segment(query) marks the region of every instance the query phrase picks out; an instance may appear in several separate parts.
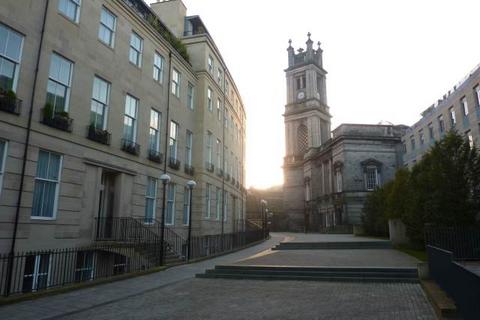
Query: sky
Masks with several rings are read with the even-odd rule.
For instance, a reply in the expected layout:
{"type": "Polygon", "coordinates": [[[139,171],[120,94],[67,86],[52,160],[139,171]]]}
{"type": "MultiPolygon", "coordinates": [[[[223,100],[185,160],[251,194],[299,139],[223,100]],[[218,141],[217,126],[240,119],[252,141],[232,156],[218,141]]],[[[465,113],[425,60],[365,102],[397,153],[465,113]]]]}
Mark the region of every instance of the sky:
{"type": "Polygon", "coordinates": [[[284,70],[287,66],[287,54],[288,40],[292,39],[294,48],[305,47],[306,33],[311,32],[313,41],[322,43],[324,67],[327,71],[327,97],[332,117],[332,129],[343,123],[358,123],[375,124],[381,121],[389,121],[395,124],[411,125],[420,119],[420,113],[431,105],[471,71],[480,61],[480,30],[479,25],[480,1],[454,0],[401,0],[298,0],[292,1],[260,0],[183,0],[188,9],[187,14],[201,16],[228,66],[242,97],[247,115],[246,185],[262,188],[283,183],[282,165],[284,154],[284,127],[282,115],[286,101],[286,84],[284,70]]]}

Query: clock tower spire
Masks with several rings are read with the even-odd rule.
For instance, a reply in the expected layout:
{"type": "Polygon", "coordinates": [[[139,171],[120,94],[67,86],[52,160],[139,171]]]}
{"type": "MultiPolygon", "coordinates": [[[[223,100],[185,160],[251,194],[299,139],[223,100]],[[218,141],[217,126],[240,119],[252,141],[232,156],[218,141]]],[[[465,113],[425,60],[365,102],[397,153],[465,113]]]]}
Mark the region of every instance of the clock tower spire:
{"type": "Polygon", "coordinates": [[[331,126],[331,117],[327,103],[326,88],[326,72],[323,66],[323,51],[320,46],[320,42],[316,43],[318,48],[314,49],[310,33],[307,33],[306,49],[300,48],[295,52],[290,39],[288,49],[288,67],[285,71],[286,75],[287,93],[284,117],[286,144],[286,154],[284,160],[284,207],[289,217],[289,228],[293,231],[303,231],[304,225],[304,181],[303,162],[305,154],[312,148],[318,148],[330,138],[331,126]]]}

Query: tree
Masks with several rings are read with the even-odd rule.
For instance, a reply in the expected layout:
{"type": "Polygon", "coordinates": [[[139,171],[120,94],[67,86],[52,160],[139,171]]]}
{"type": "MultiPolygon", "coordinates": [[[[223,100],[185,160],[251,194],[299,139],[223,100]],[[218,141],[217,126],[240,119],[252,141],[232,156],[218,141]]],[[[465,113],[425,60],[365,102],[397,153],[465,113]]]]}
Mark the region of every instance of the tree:
{"type": "Polygon", "coordinates": [[[436,143],[412,169],[398,169],[394,180],[370,194],[365,202],[363,221],[366,232],[373,235],[383,235],[387,234],[386,228],[388,219],[400,219],[405,223],[408,237],[415,244],[423,246],[424,238],[424,227],[426,223],[442,226],[463,226],[475,224],[480,210],[480,156],[476,148],[471,148],[467,140],[452,130],[442,140],[436,143]]]}
{"type": "Polygon", "coordinates": [[[406,206],[410,191],[410,171],[405,168],[401,168],[397,170],[394,178],[390,192],[386,196],[386,213],[387,218],[392,219],[401,219],[404,215],[406,211],[406,206]]]}
{"type": "Polygon", "coordinates": [[[386,201],[387,197],[391,190],[393,183],[389,182],[382,187],[378,188],[368,195],[366,200],[364,204],[363,210],[362,221],[365,232],[370,235],[379,236],[388,236],[388,220],[386,214],[386,201]]]}
{"type": "Polygon", "coordinates": [[[424,225],[430,223],[440,226],[459,226],[475,224],[475,218],[480,209],[480,162],[479,155],[476,149],[470,147],[468,141],[457,133],[453,131],[446,135],[444,139],[436,143],[417,165],[412,169],[408,184],[408,197],[404,203],[404,212],[401,220],[406,224],[408,237],[414,242],[423,243],[424,225]]]}

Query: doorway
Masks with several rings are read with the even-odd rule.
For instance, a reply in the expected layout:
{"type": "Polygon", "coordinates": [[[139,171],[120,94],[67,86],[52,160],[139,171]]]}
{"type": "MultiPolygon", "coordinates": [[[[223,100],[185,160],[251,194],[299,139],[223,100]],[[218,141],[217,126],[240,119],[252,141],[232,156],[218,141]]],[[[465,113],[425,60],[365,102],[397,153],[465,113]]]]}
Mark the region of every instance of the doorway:
{"type": "Polygon", "coordinates": [[[114,216],[115,188],[115,181],[117,173],[110,171],[104,169],[102,173],[101,182],[99,190],[99,204],[97,216],[97,239],[113,239],[116,222],[114,216]]]}

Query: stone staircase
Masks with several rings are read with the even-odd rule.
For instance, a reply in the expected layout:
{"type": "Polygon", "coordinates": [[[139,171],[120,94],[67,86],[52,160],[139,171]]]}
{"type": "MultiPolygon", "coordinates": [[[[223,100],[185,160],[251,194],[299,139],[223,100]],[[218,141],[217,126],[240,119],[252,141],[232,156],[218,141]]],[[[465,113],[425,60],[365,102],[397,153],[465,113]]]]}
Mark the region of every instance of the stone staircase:
{"type": "Polygon", "coordinates": [[[377,267],[311,267],[289,266],[270,266],[248,265],[217,265],[214,269],[206,270],[205,273],[196,275],[197,278],[245,279],[258,280],[284,280],[317,281],[335,281],[358,282],[385,282],[408,283],[419,283],[417,268],[399,268],[377,267]]]}
{"type": "Polygon", "coordinates": [[[389,241],[383,240],[378,241],[370,241],[340,242],[342,241],[336,242],[282,242],[271,249],[274,250],[313,250],[330,249],[334,250],[345,249],[391,249],[393,244],[389,241]]]}

